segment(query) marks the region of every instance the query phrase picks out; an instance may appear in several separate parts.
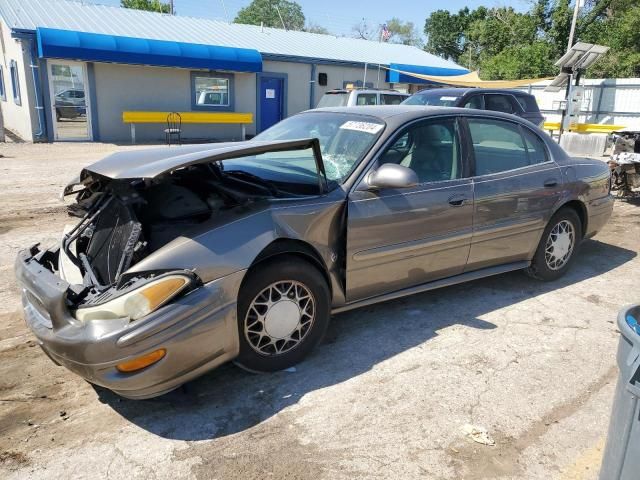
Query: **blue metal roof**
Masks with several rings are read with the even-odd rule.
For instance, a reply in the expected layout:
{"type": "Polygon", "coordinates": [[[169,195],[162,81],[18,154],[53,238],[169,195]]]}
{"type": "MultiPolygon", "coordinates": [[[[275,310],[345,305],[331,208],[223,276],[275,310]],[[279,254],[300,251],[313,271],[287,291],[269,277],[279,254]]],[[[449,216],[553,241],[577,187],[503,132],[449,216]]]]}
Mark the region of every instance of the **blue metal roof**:
{"type": "Polygon", "coordinates": [[[229,23],[222,21],[164,14],[67,0],[0,0],[0,14],[9,28],[35,31],[39,27],[146,39],[259,50],[264,59],[290,59],[358,64],[387,65],[394,63],[448,69],[463,69],[459,65],[431,54],[417,47],[312,33],[229,23]]]}
{"type": "Polygon", "coordinates": [[[262,58],[257,50],[230,47],[138,38],[46,28],[37,28],[38,53],[40,57],[102,62],[205,69],[231,70],[241,72],[262,72],[262,58]]]}

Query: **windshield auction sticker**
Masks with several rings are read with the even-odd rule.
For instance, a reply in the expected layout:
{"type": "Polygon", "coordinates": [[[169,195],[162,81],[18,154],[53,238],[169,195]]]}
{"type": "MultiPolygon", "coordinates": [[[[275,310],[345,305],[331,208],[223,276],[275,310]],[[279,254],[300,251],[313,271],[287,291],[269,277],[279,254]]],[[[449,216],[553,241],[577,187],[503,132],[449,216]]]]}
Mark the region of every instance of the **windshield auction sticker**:
{"type": "Polygon", "coordinates": [[[375,134],[382,130],[383,125],[377,123],[356,121],[348,121],[340,126],[340,129],[344,129],[358,131],[367,133],[371,134],[375,134]]]}

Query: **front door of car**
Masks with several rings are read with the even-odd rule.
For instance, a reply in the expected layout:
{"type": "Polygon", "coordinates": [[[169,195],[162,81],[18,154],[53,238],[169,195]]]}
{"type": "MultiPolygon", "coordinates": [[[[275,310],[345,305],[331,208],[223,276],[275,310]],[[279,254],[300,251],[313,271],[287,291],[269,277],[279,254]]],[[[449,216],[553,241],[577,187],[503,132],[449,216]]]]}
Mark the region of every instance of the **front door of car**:
{"type": "Polygon", "coordinates": [[[420,184],[407,188],[375,188],[369,184],[367,174],[350,195],[348,203],[346,267],[347,301],[353,301],[405,288],[463,272],[469,251],[472,229],[473,199],[473,185],[469,177],[466,147],[460,137],[460,130],[457,118],[449,117],[433,120],[420,121],[406,127],[393,138],[374,161],[369,173],[386,163],[399,164],[415,170],[420,184]]]}
{"type": "Polygon", "coordinates": [[[550,216],[562,193],[561,174],[559,167],[552,161],[542,139],[530,129],[512,121],[491,118],[469,117],[467,121],[473,156],[474,182],[474,223],[472,245],[466,269],[473,270],[489,266],[531,259],[550,216]]]}

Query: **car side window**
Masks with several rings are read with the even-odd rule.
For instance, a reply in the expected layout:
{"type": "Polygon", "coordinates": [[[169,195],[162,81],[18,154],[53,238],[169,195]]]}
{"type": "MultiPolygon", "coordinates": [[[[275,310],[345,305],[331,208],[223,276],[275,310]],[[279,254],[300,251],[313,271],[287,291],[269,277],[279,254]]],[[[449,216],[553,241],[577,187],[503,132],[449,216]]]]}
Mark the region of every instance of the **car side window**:
{"type": "Polygon", "coordinates": [[[535,97],[528,95],[516,95],[515,97],[522,108],[526,112],[538,112],[539,110],[535,97]]]}
{"type": "Polygon", "coordinates": [[[536,164],[545,162],[548,160],[546,147],[543,141],[535,134],[526,128],[522,128],[523,132],[527,149],[528,154],[529,164],[536,164]]]}
{"type": "Polygon", "coordinates": [[[388,94],[382,94],[380,95],[381,99],[381,104],[384,105],[397,105],[401,103],[401,102],[406,98],[400,95],[388,94]]]}
{"type": "Polygon", "coordinates": [[[435,121],[422,122],[410,127],[399,137],[393,143],[380,158],[379,164],[394,163],[408,167],[415,171],[421,183],[440,181],[460,178],[462,173],[459,135],[456,120],[452,118],[435,121]]]}
{"type": "Polygon", "coordinates": [[[363,93],[357,95],[357,99],[356,103],[358,106],[369,105],[376,105],[377,103],[377,94],[373,93],[363,93]]]}
{"type": "Polygon", "coordinates": [[[496,94],[488,94],[484,96],[485,98],[485,110],[497,111],[507,113],[514,113],[514,109],[512,104],[508,96],[504,95],[496,94]]]}
{"type": "Polygon", "coordinates": [[[467,99],[467,101],[463,104],[463,108],[482,109],[483,109],[482,99],[482,95],[474,95],[467,99]]]}
{"type": "Polygon", "coordinates": [[[469,118],[468,123],[472,141],[475,160],[475,172],[476,176],[491,174],[529,166],[529,161],[525,144],[518,125],[507,121],[479,118],[469,118]]]}

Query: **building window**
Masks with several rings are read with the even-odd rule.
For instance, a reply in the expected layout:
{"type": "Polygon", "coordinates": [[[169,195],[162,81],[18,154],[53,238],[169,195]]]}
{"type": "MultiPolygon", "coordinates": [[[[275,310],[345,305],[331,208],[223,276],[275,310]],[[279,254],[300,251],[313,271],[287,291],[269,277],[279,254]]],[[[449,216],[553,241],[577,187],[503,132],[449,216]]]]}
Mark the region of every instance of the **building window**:
{"type": "Polygon", "coordinates": [[[15,60],[11,60],[10,65],[10,73],[12,84],[12,90],[14,103],[17,105],[21,105],[21,100],[19,80],[17,64],[15,60]]]}
{"type": "Polygon", "coordinates": [[[0,66],[0,98],[2,101],[6,101],[6,93],[4,79],[4,71],[2,66],[0,66]]]}
{"type": "Polygon", "coordinates": [[[214,72],[192,72],[191,86],[192,94],[192,108],[195,110],[205,110],[232,111],[234,106],[233,75],[214,72]]]}

